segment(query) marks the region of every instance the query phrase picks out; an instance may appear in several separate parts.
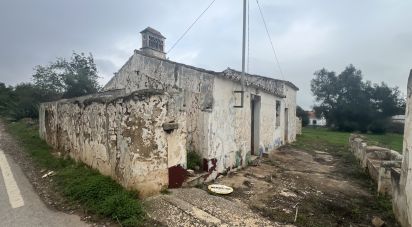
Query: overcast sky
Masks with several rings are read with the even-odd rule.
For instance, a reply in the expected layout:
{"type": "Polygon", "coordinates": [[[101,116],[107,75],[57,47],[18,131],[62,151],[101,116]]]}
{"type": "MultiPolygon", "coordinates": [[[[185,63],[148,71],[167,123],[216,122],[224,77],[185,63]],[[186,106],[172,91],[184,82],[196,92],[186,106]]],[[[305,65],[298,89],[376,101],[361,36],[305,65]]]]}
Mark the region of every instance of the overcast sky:
{"type": "MultiPolygon", "coordinates": [[[[248,72],[291,81],[300,88],[298,95],[298,104],[309,109],[313,104],[313,97],[310,91],[310,82],[315,71],[324,68],[340,72],[350,63],[362,70],[365,79],[375,82],[385,81],[391,86],[399,86],[404,93],[409,70],[412,66],[412,0],[349,0],[345,1],[317,0],[260,0],[283,72],[283,79],[276,65],[255,0],[250,0],[250,68],[248,72]]],[[[140,31],[149,26],[159,30],[166,38],[166,50],[170,47],[194,20],[209,4],[210,0],[145,0],[114,1],[104,0],[0,0],[0,81],[11,85],[30,81],[34,66],[45,64],[59,57],[70,57],[72,51],[92,53],[97,64],[102,84],[107,82],[141,44],[140,31]]],[[[241,69],[242,0],[217,0],[213,5],[168,56],[171,60],[217,71],[221,71],[227,68],[241,69]]]]}

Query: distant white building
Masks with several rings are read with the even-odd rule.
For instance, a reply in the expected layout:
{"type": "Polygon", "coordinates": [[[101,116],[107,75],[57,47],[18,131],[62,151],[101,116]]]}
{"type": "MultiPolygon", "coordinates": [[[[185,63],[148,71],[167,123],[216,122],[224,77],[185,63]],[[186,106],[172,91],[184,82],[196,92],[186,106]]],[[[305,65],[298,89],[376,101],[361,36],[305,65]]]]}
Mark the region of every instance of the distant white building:
{"type": "Polygon", "coordinates": [[[405,115],[395,115],[391,117],[391,121],[394,123],[405,123],[405,115]]]}
{"type": "Polygon", "coordinates": [[[309,120],[309,124],[307,125],[312,126],[326,126],[326,120],[323,116],[319,117],[317,117],[315,112],[313,111],[307,111],[308,116],[309,120]]]}

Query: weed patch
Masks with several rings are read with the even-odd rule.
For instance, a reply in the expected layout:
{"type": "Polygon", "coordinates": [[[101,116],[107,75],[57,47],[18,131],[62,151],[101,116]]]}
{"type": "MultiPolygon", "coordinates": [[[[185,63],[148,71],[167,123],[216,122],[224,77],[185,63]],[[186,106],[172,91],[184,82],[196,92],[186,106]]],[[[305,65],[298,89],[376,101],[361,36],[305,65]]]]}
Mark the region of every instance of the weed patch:
{"type": "Polygon", "coordinates": [[[196,169],[201,167],[201,158],[197,153],[193,151],[189,151],[187,154],[187,165],[188,169],[196,170],[196,169]]]}
{"type": "Polygon", "coordinates": [[[387,133],[382,135],[380,134],[367,134],[365,135],[368,141],[368,144],[373,145],[375,145],[388,148],[396,151],[400,153],[402,153],[403,139],[403,135],[401,134],[391,133],[387,133]]]}

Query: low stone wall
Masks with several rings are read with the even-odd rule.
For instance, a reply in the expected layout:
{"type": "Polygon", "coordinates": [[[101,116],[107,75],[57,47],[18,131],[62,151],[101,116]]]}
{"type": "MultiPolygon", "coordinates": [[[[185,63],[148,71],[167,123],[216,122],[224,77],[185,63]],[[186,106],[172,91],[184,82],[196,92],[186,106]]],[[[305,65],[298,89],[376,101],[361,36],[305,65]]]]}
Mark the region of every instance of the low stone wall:
{"type": "Polygon", "coordinates": [[[155,194],[169,185],[170,165],[186,165],[186,153],[185,149],[186,139],[184,113],[174,109],[174,99],[169,94],[154,90],[143,90],[126,95],[123,91],[106,92],[72,99],[46,103],[41,104],[39,114],[40,135],[50,145],[64,155],[68,155],[74,159],[82,162],[104,174],[111,177],[128,189],[136,189],[144,197],[155,194]]]}
{"type": "Polygon", "coordinates": [[[395,151],[389,149],[376,146],[368,146],[365,138],[359,135],[352,134],[349,139],[350,148],[353,153],[358,160],[361,167],[367,170],[372,179],[376,182],[378,186],[377,190],[379,194],[383,194],[392,195],[392,189],[391,172],[392,168],[400,168],[402,160],[402,155],[395,151]]]}

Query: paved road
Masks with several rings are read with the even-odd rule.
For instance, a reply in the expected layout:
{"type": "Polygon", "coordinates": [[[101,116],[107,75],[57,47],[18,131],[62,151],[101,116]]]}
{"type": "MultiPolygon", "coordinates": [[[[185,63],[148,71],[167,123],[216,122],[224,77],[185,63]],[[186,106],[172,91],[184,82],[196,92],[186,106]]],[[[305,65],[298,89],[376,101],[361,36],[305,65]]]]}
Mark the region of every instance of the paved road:
{"type": "MultiPolygon", "coordinates": [[[[11,227],[64,227],[75,226],[77,227],[90,226],[80,220],[80,217],[50,210],[45,205],[38,196],[18,165],[14,162],[12,158],[6,154],[0,148],[0,226],[11,227]]],[[[0,129],[0,133],[4,133],[4,131],[0,129]]]]}

